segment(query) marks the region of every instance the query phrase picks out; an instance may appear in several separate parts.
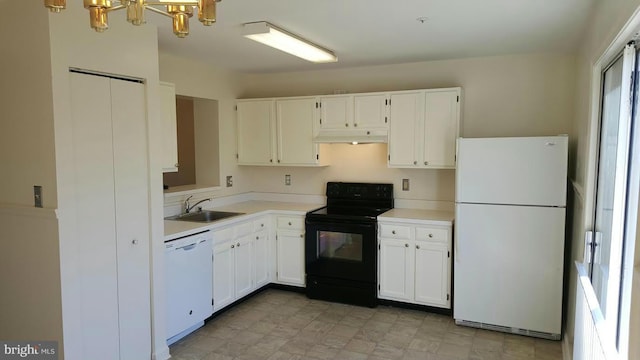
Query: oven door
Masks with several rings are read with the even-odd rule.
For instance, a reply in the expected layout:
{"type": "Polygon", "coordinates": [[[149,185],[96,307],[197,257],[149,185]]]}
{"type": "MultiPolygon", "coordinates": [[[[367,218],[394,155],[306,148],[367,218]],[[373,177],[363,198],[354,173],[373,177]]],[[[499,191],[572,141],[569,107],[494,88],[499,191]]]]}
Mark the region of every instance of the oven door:
{"type": "Polygon", "coordinates": [[[369,282],[376,283],[377,252],[376,248],[377,222],[342,222],[334,220],[307,219],[306,221],[305,249],[306,269],[307,275],[329,278],[369,282]]]}

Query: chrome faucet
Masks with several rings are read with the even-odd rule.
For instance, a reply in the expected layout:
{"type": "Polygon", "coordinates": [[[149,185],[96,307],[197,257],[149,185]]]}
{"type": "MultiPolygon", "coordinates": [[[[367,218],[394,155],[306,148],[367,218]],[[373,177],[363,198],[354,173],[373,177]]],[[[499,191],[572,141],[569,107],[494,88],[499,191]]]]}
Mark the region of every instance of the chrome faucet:
{"type": "MultiPolygon", "coordinates": [[[[200,204],[206,201],[210,201],[213,199],[209,198],[203,199],[197,202],[193,205],[191,205],[189,204],[189,200],[194,196],[192,195],[185,200],[184,205],[185,210],[185,214],[190,213],[191,210],[200,204]]],[[[201,210],[201,207],[198,208],[201,210]]]]}

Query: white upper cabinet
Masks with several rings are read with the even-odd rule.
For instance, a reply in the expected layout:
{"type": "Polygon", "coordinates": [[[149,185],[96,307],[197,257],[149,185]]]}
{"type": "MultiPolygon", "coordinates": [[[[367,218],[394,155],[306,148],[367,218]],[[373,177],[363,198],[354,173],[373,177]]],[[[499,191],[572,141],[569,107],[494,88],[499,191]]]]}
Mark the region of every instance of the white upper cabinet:
{"type": "Polygon", "coordinates": [[[455,168],[456,139],[459,133],[461,88],[456,88],[445,89],[423,90],[392,93],[390,109],[389,152],[388,161],[389,167],[416,168],[455,168]]]}
{"type": "Polygon", "coordinates": [[[337,95],[335,96],[326,96],[320,97],[318,102],[320,114],[319,121],[320,129],[326,130],[327,129],[345,129],[353,126],[353,95],[337,95]]]}
{"type": "Polygon", "coordinates": [[[319,162],[319,145],[313,143],[313,125],[316,113],[315,106],[316,102],[314,97],[308,98],[299,98],[283,100],[276,100],[277,117],[277,163],[281,165],[317,165],[319,162]]]}
{"type": "Polygon", "coordinates": [[[425,124],[423,158],[423,164],[433,167],[439,167],[444,168],[455,167],[456,140],[459,135],[460,89],[453,89],[449,90],[430,90],[426,91],[425,102],[425,124]]]}
{"type": "Polygon", "coordinates": [[[319,115],[318,128],[315,139],[316,142],[383,142],[387,143],[388,121],[388,93],[363,93],[365,94],[319,96],[318,101],[318,111],[319,115]]]}
{"type": "Polygon", "coordinates": [[[243,165],[319,166],[328,165],[327,153],[322,150],[324,143],[388,143],[388,166],[400,168],[455,168],[456,140],[459,132],[461,88],[436,89],[333,95],[238,100],[238,164],[243,165]]]}
{"type": "Polygon", "coordinates": [[[316,102],[316,97],[246,100],[237,101],[238,162],[241,165],[270,165],[293,166],[325,166],[328,160],[319,153],[320,145],[313,143],[314,125],[317,117],[316,102]]]}
{"type": "Polygon", "coordinates": [[[353,125],[357,128],[369,128],[367,129],[379,128],[388,129],[388,106],[389,94],[374,93],[372,94],[358,94],[353,96],[354,104],[354,114],[353,125]]]}
{"type": "Polygon", "coordinates": [[[273,139],[275,135],[275,106],[274,101],[270,99],[265,100],[243,101],[237,103],[237,121],[238,143],[238,160],[239,164],[250,165],[267,165],[275,163],[275,143],[273,139]]]}
{"type": "Polygon", "coordinates": [[[414,167],[418,166],[417,151],[421,139],[422,121],[424,117],[424,92],[420,91],[415,92],[395,93],[391,95],[390,122],[388,151],[389,149],[389,165],[397,167],[414,167]]]}
{"type": "Polygon", "coordinates": [[[178,172],[178,167],[177,128],[176,102],[175,93],[175,88],[174,84],[165,82],[160,82],[159,91],[161,105],[160,109],[163,133],[163,155],[162,162],[163,172],[178,172]]]}

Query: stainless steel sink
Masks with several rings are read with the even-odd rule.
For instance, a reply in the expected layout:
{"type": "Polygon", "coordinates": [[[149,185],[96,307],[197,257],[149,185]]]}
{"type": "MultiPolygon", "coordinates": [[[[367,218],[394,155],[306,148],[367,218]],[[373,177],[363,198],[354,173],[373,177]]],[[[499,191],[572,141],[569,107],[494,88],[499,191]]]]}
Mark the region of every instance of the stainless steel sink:
{"type": "Polygon", "coordinates": [[[170,220],[185,221],[198,222],[202,222],[206,223],[215,221],[244,214],[245,213],[232,212],[216,211],[204,210],[199,212],[184,214],[176,216],[168,217],[165,219],[170,220]]]}

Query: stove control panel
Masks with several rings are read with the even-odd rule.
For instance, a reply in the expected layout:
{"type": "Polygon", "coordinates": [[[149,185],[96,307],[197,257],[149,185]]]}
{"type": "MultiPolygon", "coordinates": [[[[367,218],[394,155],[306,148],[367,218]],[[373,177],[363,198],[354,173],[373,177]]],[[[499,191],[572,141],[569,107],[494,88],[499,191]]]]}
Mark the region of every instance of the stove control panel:
{"type": "Polygon", "coordinates": [[[328,199],[350,199],[373,200],[393,199],[393,184],[366,183],[327,182],[326,194],[328,199]]]}

